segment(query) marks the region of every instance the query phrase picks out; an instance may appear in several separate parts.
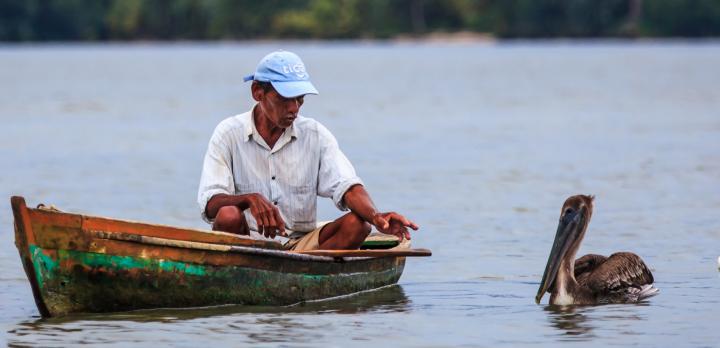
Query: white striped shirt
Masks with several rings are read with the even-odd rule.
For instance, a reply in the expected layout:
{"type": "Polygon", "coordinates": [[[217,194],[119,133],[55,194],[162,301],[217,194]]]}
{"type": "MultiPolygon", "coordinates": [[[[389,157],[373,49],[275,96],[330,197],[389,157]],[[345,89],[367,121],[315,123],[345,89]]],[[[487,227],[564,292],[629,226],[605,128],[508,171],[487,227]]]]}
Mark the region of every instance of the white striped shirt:
{"type": "MultiPolygon", "coordinates": [[[[316,218],[317,196],[330,197],[340,210],[348,210],[343,201],[343,195],[351,186],[362,183],[348,159],[341,151],[335,138],[323,125],[313,119],[298,116],[290,127],[286,129],[271,150],[255,127],[251,111],[225,119],[216,128],[209,143],[204,162],[198,193],[198,201],[203,219],[211,224],[205,213],[207,203],[214,195],[259,193],[278,207],[288,230],[306,232],[316,228],[316,218]]],[[[257,225],[248,208],[245,215],[251,230],[257,230],[257,225]]]]}

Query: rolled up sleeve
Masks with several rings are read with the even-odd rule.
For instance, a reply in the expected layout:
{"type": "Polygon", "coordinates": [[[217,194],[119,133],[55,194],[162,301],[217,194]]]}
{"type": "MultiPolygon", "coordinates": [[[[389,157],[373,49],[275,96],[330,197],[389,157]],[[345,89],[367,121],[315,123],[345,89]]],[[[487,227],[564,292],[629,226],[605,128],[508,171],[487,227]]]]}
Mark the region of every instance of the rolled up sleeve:
{"type": "Polygon", "coordinates": [[[230,149],[222,138],[222,134],[216,129],[209,143],[204,159],[203,167],[199,186],[197,199],[201,212],[202,219],[211,224],[213,219],[209,219],[206,215],[206,207],[209,200],[214,196],[218,194],[234,194],[234,179],[232,171],[232,162],[230,149]]]}
{"type": "Polygon", "coordinates": [[[348,210],[343,200],[344,194],[353,186],[357,184],[363,184],[362,180],[358,177],[353,166],[340,149],[336,139],[324,126],[318,124],[318,133],[320,145],[320,166],[318,178],[318,195],[324,197],[328,197],[332,199],[336,207],[342,211],[348,210]]]}

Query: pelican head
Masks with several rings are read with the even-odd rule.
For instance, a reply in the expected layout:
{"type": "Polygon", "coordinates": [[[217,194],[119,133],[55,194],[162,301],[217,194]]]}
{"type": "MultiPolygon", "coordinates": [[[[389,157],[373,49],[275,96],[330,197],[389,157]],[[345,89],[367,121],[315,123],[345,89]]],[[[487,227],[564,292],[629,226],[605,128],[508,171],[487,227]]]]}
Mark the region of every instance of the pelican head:
{"type": "Polygon", "coordinates": [[[559,269],[563,260],[568,259],[567,265],[569,265],[569,277],[574,278],[573,269],[574,265],[573,261],[576,253],[583,238],[593,211],[593,204],[594,196],[584,195],[576,195],[568,198],[563,205],[555,238],[535,300],[539,304],[544,294],[554,283],[559,269]]]}

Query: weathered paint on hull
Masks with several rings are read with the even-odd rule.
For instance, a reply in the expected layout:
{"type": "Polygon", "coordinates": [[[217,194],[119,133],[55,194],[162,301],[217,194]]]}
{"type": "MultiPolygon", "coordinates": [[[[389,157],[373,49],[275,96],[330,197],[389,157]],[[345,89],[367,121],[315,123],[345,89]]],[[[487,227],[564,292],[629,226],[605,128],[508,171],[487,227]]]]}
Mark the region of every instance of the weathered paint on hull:
{"type": "Polygon", "coordinates": [[[203,265],[173,261],[65,250],[47,250],[32,245],[30,251],[40,291],[51,316],[56,316],[80,312],[107,312],[149,308],[206,306],[228,304],[269,305],[286,305],[304,301],[332,297],[380,287],[396,283],[401,276],[404,266],[405,258],[384,258],[352,262],[383,263],[369,268],[384,270],[369,272],[355,272],[347,269],[348,263],[319,263],[315,266],[324,274],[300,273],[287,273],[244,267],[203,265]]]}

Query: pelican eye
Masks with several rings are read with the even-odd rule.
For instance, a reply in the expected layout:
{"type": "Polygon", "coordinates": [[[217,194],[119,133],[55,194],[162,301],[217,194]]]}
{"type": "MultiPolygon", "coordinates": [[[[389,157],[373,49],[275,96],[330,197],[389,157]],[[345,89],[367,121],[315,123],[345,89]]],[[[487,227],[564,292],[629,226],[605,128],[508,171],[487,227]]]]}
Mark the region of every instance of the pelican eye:
{"type": "Polygon", "coordinates": [[[571,214],[573,213],[573,209],[571,208],[567,208],[564,213],[566,215],[571,214]]]}

